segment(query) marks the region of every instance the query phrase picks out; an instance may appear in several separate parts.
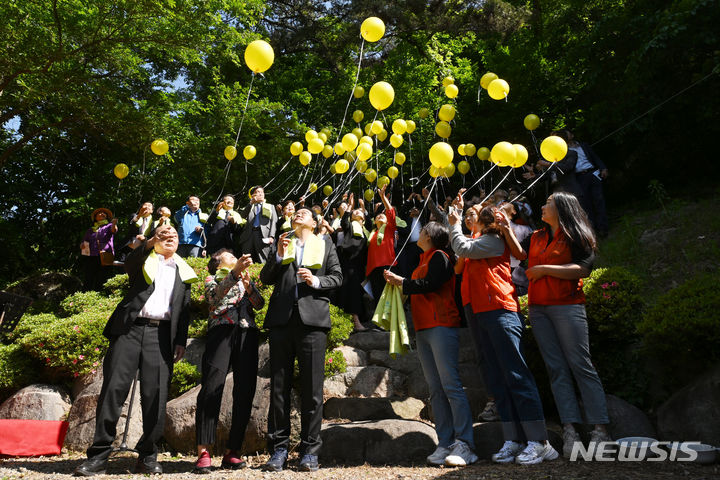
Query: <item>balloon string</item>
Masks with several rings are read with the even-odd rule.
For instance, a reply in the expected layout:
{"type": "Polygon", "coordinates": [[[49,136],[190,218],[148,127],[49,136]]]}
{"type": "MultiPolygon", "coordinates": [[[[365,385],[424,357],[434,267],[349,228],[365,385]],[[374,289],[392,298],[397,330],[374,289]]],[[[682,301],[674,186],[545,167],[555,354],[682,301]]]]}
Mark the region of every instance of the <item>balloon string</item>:
{"type": "Polygon", "coordinates": [[[469,187],[467,189],[464,193],[463,196],[466,194],[489,174],[490,174],[497,165],[494,165],[484,174],[475,182],[469,187]]]}
{"type": "MultiPolygon", "coordinates": [[[[207,190],[201,194],[200,198],[204,197],[217,183],[220,177],[219,175],[213,182],[207,190]]],[[[223,168],[223,172],[224,171],[228,170],[231,162],[229,160],[223,168]]]]}
{"type": "Polygon", "coordinates": [[[264,189],[268,189],[267,188],[282,172],[291,162],[292,161],[292,157],[291,157],[275,176],[269,181],[264,184],[264,189]]]}
{"type": "Polygon", "coordinates": [[[513,167],[510,167],[510,169],[504,177],[500,180],[495,187],[480,203],[481,204],[488,200],[493,193],[498,189],[503,182],[507,179],[510,174],[514,169],[513,167]]]}
{"type": "MultiPolygon", "coordinates": [[[[435,178],[431,186],[427,196],[418,216],[419,219],[422,213],[425,209],[438,180],[439,179],[435,178]]],[[[408,235],[400,250],[397,253],[394,259],[390,265],[394,265],[405,248],[409,241],[411,236],[412,230],[408,235]]],[[[411,221],[411,229],[412,227],[412,219],[411,221]]]]}
{"type": "Polygon", "coordinates": [[[341,134],[342,136],[342,131],[349,107],[351,102],[354,95],[355,89],[357,86],[361,69],[361,65],[363,56],[364,38],[362,38],[361,45],[359,55],[359,60],[355,79],[353,87],[345,109],[340,129],[338,131],[338,135],[336,138],[336,144],[339,140],[341,134]]]}
{"type": "Polygon", "coordinates": [[[245,105],[238,130],[234,145],[236,149],[239,140],[239,137],[244,120],[248,105],[255,77],[255,73],[253,71],[251,78],[251,82],[249,87],[245,105]]]}
{"type": "Polygon", "coordinates": [[[513,202],[523,195],[529,190],[553,168],[556,164],[555,162],[550,165],[550,167],[546,170],[535,180],[526,188],[514,198],[509,202],[513,202]]]}

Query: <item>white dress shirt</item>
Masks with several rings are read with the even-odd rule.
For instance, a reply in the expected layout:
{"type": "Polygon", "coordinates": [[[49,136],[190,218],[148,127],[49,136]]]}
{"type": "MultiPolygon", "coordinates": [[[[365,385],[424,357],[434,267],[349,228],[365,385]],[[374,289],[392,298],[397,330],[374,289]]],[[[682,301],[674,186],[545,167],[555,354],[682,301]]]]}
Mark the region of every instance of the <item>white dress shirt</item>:
{"type": "Polygon", "coordinates": [[[575,172],[580,172],[590,170],[594,170],[595,168],[593,164],[589,160],[586,155],[584,149],[579,146],[577,147],[572,147],[569,149],[576,152],[578,157],[575,168],[575,172]]]}
{"type": "MultiPolygon", "coordinates": [[[[306,268],[300,266],[303,258],[304,250],[304,242],[298,238],[295,244],[295,257],[298,268],[306,268]]],[[[319,278],[313,275],[312,280],[312,287],[316,289],[320,287],[320,283],[319,278]]],[[[277,263],[281,263],[283,259],[280,255],[276,253],[276,259],[277,263]]],[[[296,277],[298,283],[306,283],[298,274],[296,277]]]]}
{"type": "Polygon", "coordinates": [[[146,302],[139,314],[140,317],[156,320],[169,320],[171,316],[171,303],[173,291],[175,284],[177,265],[171,256],[167,261],[164,257],[159,255],[159,267],[154,280],[155,289],[146,302]]]}

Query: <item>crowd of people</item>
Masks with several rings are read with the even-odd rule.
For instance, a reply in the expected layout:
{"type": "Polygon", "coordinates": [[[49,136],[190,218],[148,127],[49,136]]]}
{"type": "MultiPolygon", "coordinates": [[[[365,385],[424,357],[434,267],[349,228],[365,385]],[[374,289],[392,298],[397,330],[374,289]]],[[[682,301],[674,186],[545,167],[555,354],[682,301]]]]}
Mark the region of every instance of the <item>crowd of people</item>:
{"type": "MultiPolygon", "coordinates": [[[[233,195],[226,195],[210,213],[202,212],[198,196],[188,196],[186,205],[174,213],[162,206],[153,221],[153,203],[145,202],[129,219],[129,233],[115,255],[113,237],[119,228],[109,209],[96,209],[81,247],[88,258],[87,288],[98,288],[112,262],[99,256],[104,252],[112,253],[130,275],[130,291],[110,319],[104,333],[111,339],[98,406],[95,439],[76,475],[93,475],[105,470],[120,410],[137,368],[140,372],[144,433],[138,445],[138,472],[155,473],[163,471],[156,457],[173,363],[183,356],[188,325],[189,284],[198,280],[183,258],[209,256],[205,293],[209,306],[207,346],[202,362],[202,378],[196,413],[198,457],[193,471],[209,472],[225,377],[231,369],[234,375],[232,425],[221,467],[233,469],[247,466],[240,453],[253,402],[257,369],[258,332],[253,313],[265,303],[246,270],[251,263],[262,263],[260,282],[274,287],[264,323],[269,335],[271,383],[267,446],[272,455],[262,469],[275,472],[286,468],[290,435],[290,397],[296,360],[298,365],[301,418],[299,470],[317,471],[323,403],[324,355],[330,323],[329,303],[336,304],[353,317],[355,334],[373,327],[369,321],[386,283],[400,287],[408,302],[418,356],[428,384],[438,446],[426,459],[430,465],[462,466],[474,463],[473,417],[458,371],[459,327],[469,326],[479,361],[478,371],[491,397],[482,417],[501,421],[504,445],[491,459],[499,463],[537,464],[560,456],[548,441],[545,417],[536,382],[520,347],[525,321],[529,321],[547,369],[555,401],[563,426],[563,454],[568,457],[579,437],[574,425],[592,423],[591,442],[607,441],[609,420],[602,384],[591,362],[582,281],[591,271],[597,247],[595,229],[606,228],[604,209],[594,208],[595,226],[589,218],[582,191],[594,185],[581,171],[574,174],[578,195],[561,188],[550,194],[541,210],[541,224],[536,228],[529,203],[515,192],[498,191],[483,201],[461,189],[456,196],[437,201],[426,188],[402,198],[398,209],[384,186],[376,192],[379,202],[366,202],[349,191],[334,204],[312,204],[303,198],[274,205],[267,202],[261,185],[250,190],[251,203],[237,211],[233,195]],[[518,296],[528,294],[529,319],[519,313],[518,296]]],[[[569,143],[575,164],[587,162],[600,169],[588,146],[569,143]]]]}

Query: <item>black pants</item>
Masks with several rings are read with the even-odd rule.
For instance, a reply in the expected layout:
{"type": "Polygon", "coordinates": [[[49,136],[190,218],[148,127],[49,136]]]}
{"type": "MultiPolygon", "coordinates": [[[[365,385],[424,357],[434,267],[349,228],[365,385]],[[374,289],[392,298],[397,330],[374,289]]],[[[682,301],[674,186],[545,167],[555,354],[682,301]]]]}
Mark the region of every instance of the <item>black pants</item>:
{"type": "Polygon", "coordinates": [[[603,191],[602,181],[595,176],[592,172],[585,172],[576,175],[582,194],[580,198],[582,207],[586,212],[594,228],[599,235],[607,234],[609,228],[603,191]]]}
{"type": "Polygon", "coordinates": [[[173,354],[171,344],[169,322],[161,322],[160,326],[133,325],[128,333],[111,339],[109,348],[103,363],[103,383],[97,406],[95,433],[93,443],[87,451],[88,458],[108,458],[112,451],[112,444],[115,439],[117,423],[138,369],[140,373],[140,394],[142,409],[143,434],[135,447],[141,457],[155,457],[157,453],[157,443],[163,434],[168,393],[173,366],[173,354]]]}
{"type": "Polygon", "coordinates": [[[254,263],[261,263],[263,264],[267,262],[267,258],[270,250],[270,245],[263,242],[264,238],[261,229],[252,227],[251,236],[249,244],[249,251],[243,251],[243,254],[250,253],[254,263]]]}
{"type": "Polygon", "coordinates": [[[101,291],[105,282],[109,279],[113,272],[112,266],[102,266],[99,255],[94,256],[82,256],[84,265],[85,279],[83,286],[83,291],[101,291]]]}
{"type": "Polygon", "coordinates": [[[295,357],[298,359],[300,378],[301,413],[301,438],[300,453],[318,455],[322,443],[320,435],[322,422],[324,369],[324,362],[327,339],[327,328],[313,327],[302,324],[298,313],[295,309],[287,326],[271,327],[269,334],[271,377],[271,399],[268,420],[268,447],[271,452],[280,448],[288,449],[290,433],[291,392],[295,357]]]}
{"type": "Polygon", "coordinates": [[[196,436],[198,445],[212,445],[215,441],[217,428],[226,376],[231,367],[233,372],[233,401],[231,426],[227,448],[240,452],[250,417],[256,387],[258,364],[258,330],[253,328],[241,328],[236,325],[219,325],[209,330],[206,339],[206,346],[202,361],[202,386],[197,398],[196,421],[196,436]]]}

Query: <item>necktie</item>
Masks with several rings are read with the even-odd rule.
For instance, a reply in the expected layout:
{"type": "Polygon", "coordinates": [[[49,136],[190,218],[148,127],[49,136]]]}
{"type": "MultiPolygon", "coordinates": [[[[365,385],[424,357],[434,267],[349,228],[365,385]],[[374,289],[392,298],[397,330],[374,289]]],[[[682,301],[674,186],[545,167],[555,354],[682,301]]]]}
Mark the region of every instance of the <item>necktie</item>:
{"type": "Polygon", "coordinates": [[[255,227],[259,227],[260,225],[260,220],[261,204],[257,204],[255,208],[255,216],[253,222],[253,226],[255,227]]]}

